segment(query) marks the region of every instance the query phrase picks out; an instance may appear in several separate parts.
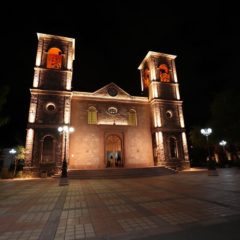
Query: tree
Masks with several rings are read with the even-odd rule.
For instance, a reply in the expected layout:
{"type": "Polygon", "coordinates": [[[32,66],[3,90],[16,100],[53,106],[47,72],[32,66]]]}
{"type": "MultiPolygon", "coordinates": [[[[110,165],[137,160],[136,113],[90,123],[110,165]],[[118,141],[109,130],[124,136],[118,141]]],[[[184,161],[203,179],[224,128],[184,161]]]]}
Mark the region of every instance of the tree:
{"type": "Polygon", "coordinates": [[[240,123],[240,100],[239,89],[236,88],[232,89],[228,89],[216,95],[211,105],[211,117],[210,121],[215,133],[214,136],[216,141],[223,139],[227,140],[228,142],[240,145],[240,127],[239,129],[240,123]]]}
{"type": "Polygon", "coordinates": [[[204,166],[206,165],[206,161],[208,154],[208,148],[206,140],[206,137],[205,137],[200,133],[201,127],[197,126],[194,126],[190,128],[189,135],[190,145],[189,152],[191,164],[191,166],[204,166]]]}
{"type": "Polygon", "coordinates": [[[226,149],[231,153],[233,161],[234,162],[238,161],[238,152],[240,148],[240,110],[239,112],[240,106],[240,101],[239,88],[233,88],[227,89],[216,95],[211,105],[211,117],[210,121],[215,133],[213,137],[214,137],[216,143],[223,139],[228,142],[226,149]]]}
{"type": "Polygon", "coordinates": [[[16,154],[14,156],[14,160],[11,164],[9,168],[9,171],[12,172],[12,177],[18,176],[16,177],[21,177],[24,165],[25,155],[25,153],[26,151],[24,146],[22,146],[20,145],[15,148],[16,150],[16,154]]]}
{"type": "Polygon", "coordinates": [[[16,159],[20,160],[24,160],[25,158],[25,147],[20,145],[16,147],[17,154],[16,155],[16,159]]]}
{"type": "Polygon", "coordinates": [[[190,128],[189,137],[190,140],[192,145],[195,147],[202,148],[206,148],[206,139],[204,138],[203,137],[200,132],[201,128],[202,127],[196,126],[194,126],[190,128]]]}
{"type": "Polygon", "coordinates": [[[17,151],[16,155],[17,165],[17,171],[22,171],[23,169],[25,157],[26,150],[24,146],[19,145],[19,146],[16,147],[16,151],[17,151]]]}

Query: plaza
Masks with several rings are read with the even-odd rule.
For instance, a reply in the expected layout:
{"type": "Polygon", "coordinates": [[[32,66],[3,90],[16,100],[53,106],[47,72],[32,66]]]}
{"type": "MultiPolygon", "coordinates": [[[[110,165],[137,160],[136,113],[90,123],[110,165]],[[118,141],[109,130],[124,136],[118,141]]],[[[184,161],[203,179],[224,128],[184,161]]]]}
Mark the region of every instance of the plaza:
{"type": "Polygon", "coordinates": [[[240,169],[234,168],[218,169],[218,176],[209,176],[207,171],[183,171],[175,174],[164,176],[109,179],[69,179],[69,185],[59,186],[60,178],[12,179],[0,180],[0,240],[12,240],[16,239],[29,240],[59,240],[82,239],[110,240],[129,239],[213,239],[239,239],[238,232],[240,220],[240,169]]]}

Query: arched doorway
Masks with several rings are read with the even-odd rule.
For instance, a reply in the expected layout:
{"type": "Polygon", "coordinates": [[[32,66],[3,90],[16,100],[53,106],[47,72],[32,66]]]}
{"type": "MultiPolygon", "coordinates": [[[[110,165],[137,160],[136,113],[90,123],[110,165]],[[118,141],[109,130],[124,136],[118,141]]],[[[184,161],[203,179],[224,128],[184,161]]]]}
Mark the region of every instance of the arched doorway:
{"type": "Polygon", "coordinates": [[[170,153],[170,157],[173,158],[177,158],[178,156],[177,146],[177,142],[175,137],[170,137],[169,141],[170,153]]]}
{"type": "Polygon", "coordinates": [[[113,134],[106,137],[105,148],[105,158],[106,163],[105,163],[107,168],[122,167],[123,167],[123,162],[122,145],[122,141],[120,137],[116,135],[113,134]]]}
{"type": "Polygon", "coordinates": [[[52,136],[45,136],[42,143],[41,161],[42,164],[47,164],[56,162],[55,161],[55,156],[54,152],[55,152],[54,140],[52,136]]]}

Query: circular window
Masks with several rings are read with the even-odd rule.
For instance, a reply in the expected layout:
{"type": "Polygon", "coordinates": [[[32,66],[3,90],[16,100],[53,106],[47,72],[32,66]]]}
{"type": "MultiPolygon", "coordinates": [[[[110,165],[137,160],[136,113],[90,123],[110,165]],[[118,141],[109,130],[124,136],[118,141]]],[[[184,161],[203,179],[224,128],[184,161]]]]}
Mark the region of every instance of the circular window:
{"type": "Polygon", "coordinates": [[[118,110],[116,107],[109,107],[108,109],[108,113],[113,115],[116,114],[117,114],[118,110]]]}
{"type": "Polygon", "coordinates": [[[56,111],[56,107],[55,104],[51,103],[47,103],[49,104],[46,104],[46,110],[51,113],[56,111]]]}
{"type": "Polygon", "coordinates": [[[172,118],[173,114],[172,111],[168,110],[166,113],[166,117],[168,118],[172,118]]]}
{"type": "Polygon", "coordinates": [[[117,95],[118,93],[117,89],[113,87],[109,87],[108,90],[107,90],[109,95],[113,97],[117,95]]]}

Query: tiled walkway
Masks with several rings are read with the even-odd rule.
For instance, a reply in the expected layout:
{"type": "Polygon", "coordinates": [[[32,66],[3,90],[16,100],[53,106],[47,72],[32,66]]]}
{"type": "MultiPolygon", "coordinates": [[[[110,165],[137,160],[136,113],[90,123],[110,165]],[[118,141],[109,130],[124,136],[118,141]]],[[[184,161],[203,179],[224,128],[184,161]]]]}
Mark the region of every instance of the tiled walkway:
{"type": "MultiPolygon", "coordinates": [[[[123,179],[89,180],[69,180],[69,186],[59,186],[59,179],[5,180],[0,180],[0,240],[10,239],[40,240],[101,239],[163,239],[169,234],[176,237],[185,231],[194,231],[191,229],[204,229],[210,226],[218,226],[240,220],[240,169],[229,168],[219,170],[219,176],[208,176],[207,172],[180,173],[173,175],[154,177],[123,179]]],[[[227,232],[226,237],[220,239],[234,239],[227,232]]],[[[198,239],[196,235],[193,239],[198,239]]]]}

